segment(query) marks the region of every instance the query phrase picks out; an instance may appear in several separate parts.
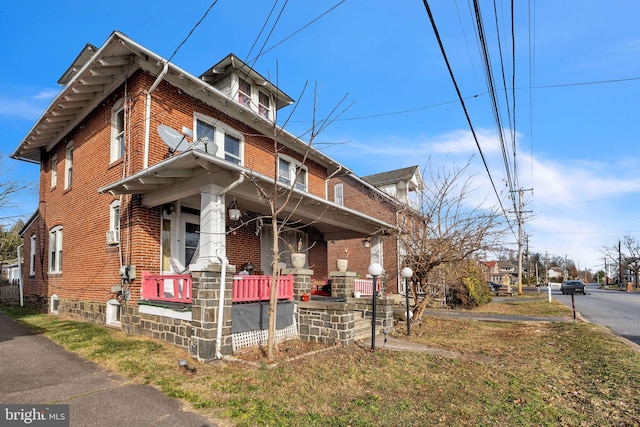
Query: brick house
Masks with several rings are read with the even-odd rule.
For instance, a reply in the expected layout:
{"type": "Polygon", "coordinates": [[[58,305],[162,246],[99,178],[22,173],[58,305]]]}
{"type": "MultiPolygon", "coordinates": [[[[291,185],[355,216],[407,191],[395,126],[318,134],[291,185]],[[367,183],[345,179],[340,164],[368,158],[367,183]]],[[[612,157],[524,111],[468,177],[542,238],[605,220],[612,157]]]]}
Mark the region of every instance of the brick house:
{"type": "MultiPolygon", "coordinates": [[[[291,190],[293,195],[279,221],[290,215],[295,225],[282,233],[280,268],[294,279],[293,294],[283,295],[283,313],[294,312],[286,300],[306,292],[331,274],[328,242],[361,241],[377,235],[380,240],[394,229],[392,210],[363,209],[371,203],[381,203],[379,194],[362,193],[360,201],[353,204],[348,190],[344,203],[334,203],[332,176],[343,174],[345,186],[374,188],[334,160],[311,147],[303,162],[307,144],[275,125],[276,111],[294,102],[291,98],[231,53],[197,78],[120,33],[114,31],[100,48],[87,44],[60,79],[61,91],[13,152],[11,158],[40,164],[39,207],[20,233],[24,240],[23,286],[25,301],[64,316],[122,328],[126,332],[148,335],[189,348],[194,358],[207,359],[232,352],[238,340],[253,340],[236,334],[240,319],[256,315],[235,304],[236,281],[245,280],[234,273],[244,270],[259,278],[272,275],[271,242],[269,211],[258,189],[291,190]],[[287,248],[300,242],[307,251],[305,266],[292,268],[287,248]]],[[[291,327],[289,318],[282,330],[291,327]]],[[[351,334],[341,342],[353,341],[351,334]]],[[[382,240],[374,244],[382,249],[382,240]]]]}
{"type": "MultiPolygon", "coordinates": [[[[422,190],[425,186],[419,166],[411,166],[363,177],[359,177],[349,172],[338,174],[329,181],[329,196],[335,203],[381,219],[403,230],[400,223],[415,204],[415,198],[412,198],[412,193],[422,190]]],[[[371,262],[378,262],[384,266],[385,284],[385,292],[395,294],[405,289],[399,274],[402,268],[403,251],[397,235],[385,233],[382,229],[364,239],[352,239],[329,242],[329,269],[341,255],[348,249],[349,259],[349,269],[361,277],[366,277],[368,268],[371,262]]],[[[413,214],[420,214],[416,210],[413,214]]]]}

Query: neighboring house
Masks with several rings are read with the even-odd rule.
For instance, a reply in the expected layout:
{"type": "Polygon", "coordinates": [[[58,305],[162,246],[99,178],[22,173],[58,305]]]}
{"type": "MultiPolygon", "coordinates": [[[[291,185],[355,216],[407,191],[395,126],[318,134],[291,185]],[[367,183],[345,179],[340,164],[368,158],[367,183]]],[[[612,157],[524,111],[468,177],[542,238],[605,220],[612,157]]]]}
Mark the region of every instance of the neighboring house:
{"type": "MultiPolygon", "coordinates": [[[[349,171],[337,174],[330,179],[328,187],[329,199],[338,204],[383,220],[400,228],[399,223],[407,211],[407,205],[413,206],[411,193],[425,188],[419,166],[408,167],[359,178],[349,171]]],[[[404,289],[399,272],[402,268],[404,249],[400,246],[398,238],[387,229],[380,229],[370,235],[362,238],[330,242],[328,255],[329,269],[335,268],[336,259],[347,249],[349,250],[349,270],[363,278],[367,276],[368,266],[373,262],[378,262],[384,266],[385,293],[397,293],[404,289]]]]}
{"type": "MultiPolygon", "coordinates": [[[[364,192],[358,202],[337,203],[326,187],[336,173],[344,174],[363,187],[372,187],[337,162],[311,147],[303,163],[307,143],[274,125],[277,111],[293,102],[291,98],[232,54],[197,77],[143,47],[121,33],[113,32],[100,48],[87,44],[58,82],[64,87],[11,155],[13,159],[41,164],[39,208],[21,231],[24,241],[24,289],[26,302],[70,317],[112,325],[128,332],[150,335],[190,348],[192,352],[211,355],[211,333],[200,329],[216,324],[219,331],[224,325],[223,352],[230,352],[229,333],[239,322],[232,322],[225,307],[231,292],[224,284],[235,271],[249,270],[257,275],[272,275],[270,213],[257,187],[294,192],[279,221],[291,214],[296,224],[282,234],[280,268],[286,270],[292,267],[286,245],[301,242],[308,254],[304,271],[310,281],[321,281],[330,274],[328,260],[329,243],[349,239],[363,240],[389,234],[394,229],[395,217],[362,208],[380,200],[364,192]],[[240,217],[227,215],[230,208],[239,209],[240,217]],[[212,320],[217,302],[224,306],[212,320]],[[273,135],[277,135],[278,151],[274,151],[273,135]],[[212,288],[215,292],[195,292],[212,288]]],[[[398,267],[371,255],[389,271],[398,267]]],[[[215,339],[217,353],[221,336],[215,339]]],[[[383,252],[382,241],[375,244],[383,252]]]]}
{"type": "Polygon", "coordinates": [[[547,271],[547,276],[549,280],[558,280],[563,278],[565,274],[563,270],[557,267],[550,267],[547,271]]]}
{"type": "Polygon", "coordinates": [[[505,261],[488,261],[484,263],[485,267],[483,269],[488,281],[508,285],[517,284],[517,266],[505,261]]]}
{"type": "Polygon", "coordinates": [[[20,278],[20,272],[18,259],[3,261],[0,266],[1,270],[1,279],[6,280],[12,283],[17,283],[20,278]]]}

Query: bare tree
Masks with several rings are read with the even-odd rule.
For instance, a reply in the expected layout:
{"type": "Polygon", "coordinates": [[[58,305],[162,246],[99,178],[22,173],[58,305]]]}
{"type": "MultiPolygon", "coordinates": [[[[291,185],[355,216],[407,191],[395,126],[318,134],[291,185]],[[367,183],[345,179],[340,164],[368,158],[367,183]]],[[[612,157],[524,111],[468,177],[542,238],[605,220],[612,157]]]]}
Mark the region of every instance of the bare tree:
{"type": "Polygon", "coordinates": [[[424,310],[432,300],[433,283],[437,281],[441,285],[455,275],[453,269],[464,260],[468,260],[474,254],[497,247],[498,240],[504,232],[500,219],[499,211],[495,208],[486,208],[484,202],[472,204],[472,177],[467,176],[468,163],[462,167],[454,165],[437,169],[430,168],[430,160],[422,175],[431,177],[423,190],[417,194],[416,207],[408,206],[403,210],[399,236],[400,246],[404,253],[406,265],[412,268],[415,276],[410,290],[416,304],[414,310],[414,319],[419,319],[424,310]]]}
{"type": "MultiPolygon", "coordinates": [[[[265,217],[271,221],[272,243],[272,273],[269,312],[267,348],[267,359],[273,359],[276,351],[276,321],[278,286],[280,273],[279,262],[281,253],[279,244],[283,230],[298,229],[309,224],[302,224],[292,219],[299,205],[303,202],[303,198],[294,197],[296,185],[306,163],[315,138],[350,107],[337,111],[346,99],[346,94],[330,112],[326,118],[320,120],[316,120],[318,95],[317,86],[314,91],[314,98],[312,124],[307,132],[308,138],[300,163],[295,169],[295,173],[288,183],[281,183],[279,177],[279,153],[286,149],[279,141],[279,136],[286,123],[279,128],[274,122],[272,139],[274,154],[274,176],[272,188],[267,188],[255,177],[250,177],[258,192],[259,197],[268,208],[269,214],[265,217]]],[[[290,248],[291,252],[302,248],[290,248]]],[[[303,93],[308,85],[304,86],[303,93]]]]}
{"type": "Polygon", "coordinates": [[[637,287],[640,280],[640,241],[630,236],[626,235],[623,239],[616,244],[611,246],[606,246],[601,249],[606,258],[612,261],[611,265],[617,266],[620,284],[622,281],[623,268],[633,275],[635,287],[637,287]]]}

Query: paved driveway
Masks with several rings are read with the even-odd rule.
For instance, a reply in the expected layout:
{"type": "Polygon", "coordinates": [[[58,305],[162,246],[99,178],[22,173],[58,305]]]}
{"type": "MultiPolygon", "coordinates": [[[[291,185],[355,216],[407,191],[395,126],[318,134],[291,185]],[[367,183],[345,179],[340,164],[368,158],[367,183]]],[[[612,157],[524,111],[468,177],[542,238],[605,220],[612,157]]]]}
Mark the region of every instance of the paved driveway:
{"type": "MultiPolygon", "coordinates": [[[[154,387],[128,382],[125,378],[114,374],[65,350],[45,337],[34,333],[29,329],[18,324],[10,318],[0,312],[0,404],[69,404],[71,426],[100,427],[108,425],[119,426],[188,426],[199,427],[215,425],[198,414],[182,410],[180,402],[165,396],[154,387]]],[[[5,419],[0,413],[0,426],[5,419]]]]}

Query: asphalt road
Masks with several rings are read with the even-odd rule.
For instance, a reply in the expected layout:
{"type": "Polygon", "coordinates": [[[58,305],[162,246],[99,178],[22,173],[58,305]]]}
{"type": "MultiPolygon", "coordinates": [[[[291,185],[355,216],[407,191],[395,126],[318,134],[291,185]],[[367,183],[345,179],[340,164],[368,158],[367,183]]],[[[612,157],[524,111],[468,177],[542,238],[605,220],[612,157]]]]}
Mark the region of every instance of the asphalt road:
{"type": "MultiPolygon", "coordinates": [[[[640,345],[640,293],[629,293],[624,291],[600,289],[598,284],[587,284],[587,295],[575,294],[574,299],[576,310],[588,321],[608,327],[615,333],[635,343],[640,345]]],[[[562,295],[559,290],[552,289],[552,296],[559,301],[571,307],[571,295],[562,295]]]]}

